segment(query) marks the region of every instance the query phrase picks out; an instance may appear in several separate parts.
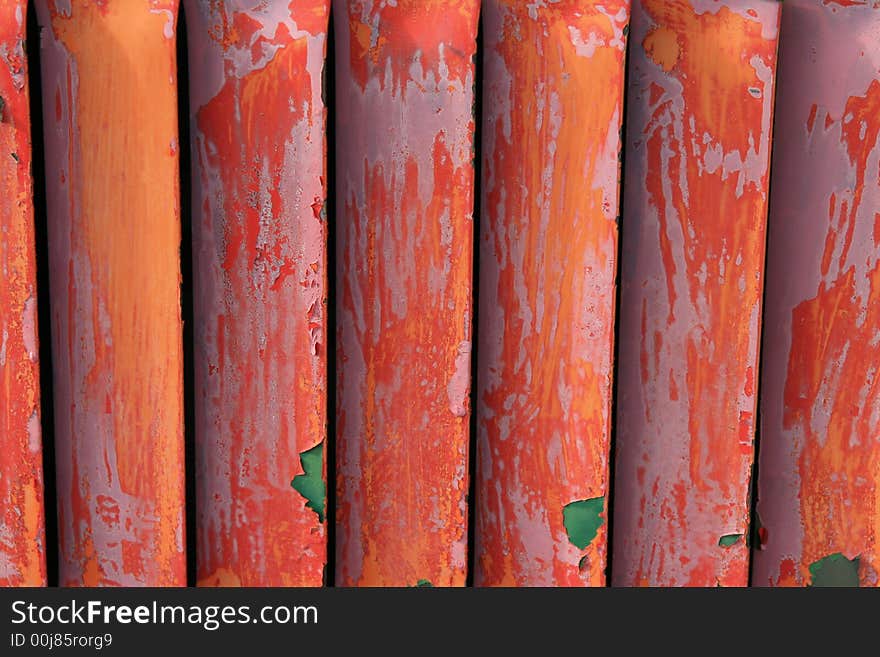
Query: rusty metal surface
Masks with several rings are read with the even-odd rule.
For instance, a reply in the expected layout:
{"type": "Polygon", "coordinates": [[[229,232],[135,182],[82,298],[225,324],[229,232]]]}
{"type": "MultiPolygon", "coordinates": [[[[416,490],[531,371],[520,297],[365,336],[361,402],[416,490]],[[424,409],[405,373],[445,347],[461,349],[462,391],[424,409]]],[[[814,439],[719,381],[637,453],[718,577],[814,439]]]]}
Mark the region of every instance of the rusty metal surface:
{"type": "Polygon", "coordinates": [[[72,0],[68,3],[37,0],[42,60],[47,190],[59,525],[60,585],[185,585],[181,312],[179,297],[179,257],[180,237],[175,44],[176,0],[72,0]]]}
{"type": "Polygon", "coordinates": [[[0,0],[0,182],[3,192],[0,202],[0,501],[0,586],[38,586],[46,584],[39,368],[33,190],[31,175],[32,148],[25,40],[25,20],[27,3],[23,0],[0,0]]]}
{"type": "Polygon", "coordinates": [[[343,585],[461,585],[465,582],[466,547],[473,224],[474,63],[479,4],[478,0],[402,0],[389,4],[378,0],[335,0],[337,134],[337,357],[338,371],[337,448],[338,482],[336,582],[343,585]]]}
{"type": "Polygon", "coordinates": [[[780,4],[774,0],[634,0],[632,17],[622,251],[616,471],[614,508],[613,585],[746,585],[748,568],[749,483],[752,464],[774,83],[780,4]]]}
{"type": "Polygon", "coordinates": [[[199,586],[321,586],[331,570],[340,586],[463,586],[545,586],[880,586],[880,445],[877,384],[880,332],[880,1],[865,0],[34,0],[39,27],[48,244],[35,237],[43,183],[33,183],[25,0],[0,1],[0,361],[0,586],[41,586],[57,553],[61,586],[185,586],[187,503],[195,521],[190,546],[199,586]],[[180,147],[191,155],[192,271],[181,271],[180,147]],[[45,544],[43,441],[57,481],[58,546],[45,544]],[[187,12],[188,117],[178,117],[178,4],[187,12]],[[37,268],[46,248],[51,344],[38,344],[37,268]],[[184,427],[184,349],[192,349],[193,425],[184,427]],[[195,444],[195,499],[185,500],[184,437],[195,444]],[[55,402],[42,436],[40,386],[55,402]],[[51,353],[52,381],[40,381],[40,350],[51,353]],[[183,345],[183,309],[194,318],[192,345],[183,345]],[[178,144],[179,120],[189,120],[190,144],[178,144]],[[335,72],[326,71],[332,19],[335,72]],[[333,108],[333,151],[328,154],[328,111],[333,108]],[[472,328],[475,283],[479,297],[479,326],[472,328]],[[472,221],[478,185],[480,233],[472,221]]]}
{"type": "Polygon", "coordinates": [[[286,2],[186,0],[190,79],[193,178],[195,363],[198,521],[198,580],[201,585],[286,586],[321,584],[326,561],[325,508],[326,367],[326,109],[321,95],[330,1],[286,2]]]}
{"type": "Polygon", "coordinates": [[[475,585],[603,586],[605,579],[609,448],[617,254],[617,226],[626,29],[629,21],[629,0],[573,2],[536,6],[514,0],[484,1],[483,147],[477,412],[478,418],[475,585]]]}
{"type": "Polygon", "coordinates": [[[880,181],[878,177],[880,118],[880,6],[875,2],[825,2],[818,0],[787,0],[783,13],[768,255],[758,492],[759,544],[754,548],[754,585],[877,585],[880,566],[880,448],[878,428],[878,322],[880,318],[880,181]]]}

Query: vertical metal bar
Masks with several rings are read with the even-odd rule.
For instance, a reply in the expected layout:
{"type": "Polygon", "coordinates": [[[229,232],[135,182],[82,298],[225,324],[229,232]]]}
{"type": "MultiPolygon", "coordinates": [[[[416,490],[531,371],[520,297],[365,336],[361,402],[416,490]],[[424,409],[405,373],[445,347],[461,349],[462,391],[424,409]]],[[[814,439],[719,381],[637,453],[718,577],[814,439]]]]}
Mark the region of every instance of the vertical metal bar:
{"type": "Polygon", "coordinates": [[[473,225],[474,66],[479,0],[400,0],[394,4],[371,0],[335,0],[337,121],[338,295],[338,436],[337,583],[345,585],[463,585],[465,580],[466,544],[473,225]]]}
{"type": "Polygon", "coordinates": [[[60,552],[61,585],[185,585],[181,322],[179,249],[180,241],[175,42],[177,0],[72,0],[68,4],[37,0],[36,5],[41,26],[50,261],[60,552]]]}
{"type": "Polygon", "coordinates": [[[785,2],[780,47],[778,109],[769,235],[758,507],[760,541],[754,552],[754,585],[877,586],[880,565],[880,469],[878,364],[880,360],[880,179],[880,9],[876,3],[829,3],[816,0],[794,0],[785,2]]]}
{"type": "Polygon", "coordinates": [[[0,201],[0,498],[3,502],[0,518],[0,586],[41,586],[46,584],[45,540],[40,412],[40,389],[37,338],[37,308],[33,189],[31,170],[32,153],[26,55],[24,50],[27,4],[25,0],[0,0],[0,183],[4,192],[0,201]]]}
{"type": "Polygon", "coordinates": [[[774,0],[634,0],[632,21],[623,222],[613,570],[614,585],[746,585],[748,576],[749,477],[752,464],[775,66],[780,4],[774,0]]]}
{"type": "Polygon", "coordinates": [[[200,585],[288,586],[321,585],[326,558],[325,504],[326,372],[326,116],[322,85],[330,2],[326,0],[256,2],[185,0],[190,66],[195,285],[195,358],[198,524],[198,580],[200,585]]]}
{"type": "Polygon", "coordinates": [[[622,107],[629,0],[570,1],[538,6],[512,0],[490,0],[484,4],[484,95],[482,217],[480,272],[476,566],[476,585],[605,585],[609,443],[616,276],[622,107]]]}

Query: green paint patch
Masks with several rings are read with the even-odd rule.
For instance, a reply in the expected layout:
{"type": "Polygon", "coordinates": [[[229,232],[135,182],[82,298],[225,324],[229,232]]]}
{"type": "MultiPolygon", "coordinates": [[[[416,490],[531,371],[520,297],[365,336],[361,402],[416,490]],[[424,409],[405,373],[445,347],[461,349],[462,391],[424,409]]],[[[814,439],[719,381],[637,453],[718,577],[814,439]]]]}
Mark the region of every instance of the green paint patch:
{"type": "Polygon", "coordinates": [[[859,557],[850,560],[840,553],[833,553],[813,563],[809,566],[812,587],[859,587],[858,571],[859,565],[859,557]]]}
{"type": "Polygon", "coordinates": [[[300,454],[300,460],[305,474],[295,476],[291,483],[292,487],[307,500],[306,506],[314,511],[319,516],[319,521],[323,523],[325,518],[326,486],[323,476],[323,441],[314,447],[300,454]]]}
{"type": "Polygon", "coordinates": [[[416,584],[415,587],[433,587],[433,585],[430,580],[424,579],[419,579],[416,584]]]}
{"type": "Polygon", "coordinates": [[[571,502],[563,508],[563,522],[569,541],[580,549],[586,548],[596,536],[599,528],[605,523],[600,514],[604,511],[604,496],[590,499],[571,502]]]}
{"type": "Polygon", "coordinates": [[[729,548],[733,546],[739,542],[743,538],[743,534],[728,534],[720,537],[718,544],[720,547],[729,548]]]}

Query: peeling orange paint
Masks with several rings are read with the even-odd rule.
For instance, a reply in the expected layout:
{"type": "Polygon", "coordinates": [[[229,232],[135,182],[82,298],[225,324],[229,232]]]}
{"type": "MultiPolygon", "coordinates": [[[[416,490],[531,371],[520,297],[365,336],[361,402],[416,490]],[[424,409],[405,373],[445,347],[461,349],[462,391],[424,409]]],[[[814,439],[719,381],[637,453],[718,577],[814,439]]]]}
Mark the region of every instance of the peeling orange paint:
{"type": "Polygon", "coordinates": [[[747,534],[756,401],[753,382],[758,360],[773,101],[780,3],[773,0],[726,0],[710,3],[693,0],[634,0],[633,9],[622,250],[614,533],[613,583],[617,585],[746,586],[749,555],[745,540],[726,547],[718,544],[721,537],[747,534]]]}
{"type": "Polygon", "coordinates": [[[46,582],[40,406],[40,389],[37,338],[37,306],[33,195],[31,172],[32,153],[26,56],[24,51],[26,2],[22,0],[0,0],[0,167],[3,195],[0,201],[0,498],[3,502],[0,518],[0,586],[44,586],[46,582]]]}
{"type": "Polygon", "coordinates": [[[424,579],[436,586],[464,585],[466,563],[469,408],[474,126],[473,105],[474,65],[479,4],[478,0],[400,0],[394,5],[376,0],[338,0],[333,3],[336,30],[338,339],[337,482],[337,585],[413,585],[424,579]]]}
{"type": "Polygon", "coordinates": [[[186,0],[190,79],[194,232],[193,236],[194,280],[198,583],[203,586],[321,586],[327,553],[325,523],[290,483],[302,473],[300,454],[325,443],[326,433],[326,196],[326,110],[321,96],[330,0],[291,3],[277,0],[246,9],[237,2],[186,0]]]}
{"type": "Polygon", "coordinates": [[[648,57],[666,72],[671,71],[678,62],[681,53],[677,35],[675,31],[666,27],[660,26],[650,32],[645,38],[642,45],[648,57]]]}
{"type": "Polygon", "coordinates": [[[880,399],[877,364],[880,359],[880,248],[876,223],[880,201],[880,74],[878,70],[880,22],[880,5],[873,3],[822,3],[794,0],[783,11],[779,112],[768,247],[767,301],[758,500],[758,510],[765,533],[754,554],[754,585],[809,586],[814,578],[810,567],[837,553],[849,560],[858,559],[858,583],[877,587],[880,564],[880,454],[877,410],[880,399]]]}
{"type": "Polygon", "coordinates": [[[574,501],[607,497],[617,242],[617,226],[626,26],[629,19],[629,1],[561,2],[539,9],[514,0],[492,0],[484,4],[484,79],[483,180],[479,328],[476,550],[476,585],[604,586],[607,524],[603,519],[595,537],[584,549],[571,544],[563,522],[563,508],[574,501]]]}
{"type": "Polygon", "coordinates": [[[179,249],[180,245],[175,42],[176,0],[109,0],[101,3],[73,0],[65,10],[48,0],[35,3],[42,30],[43,97],[56,99],[56,112],[45,114],[46,171],[49,220],[50,284],[53,296],[53,357],[59,504],[60,580],[61,585],[185,585],[184,533],[182,363],[179,249]],[[119,512],[108,515],[101,510],[109,505],[119,512]]]}

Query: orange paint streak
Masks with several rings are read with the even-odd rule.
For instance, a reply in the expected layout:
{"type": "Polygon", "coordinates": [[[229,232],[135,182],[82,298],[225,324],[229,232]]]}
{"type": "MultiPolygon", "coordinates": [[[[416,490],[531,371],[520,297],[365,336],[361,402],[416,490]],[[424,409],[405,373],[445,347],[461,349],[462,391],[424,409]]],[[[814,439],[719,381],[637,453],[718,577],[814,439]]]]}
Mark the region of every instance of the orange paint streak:
{"type": "Polygon", "coordinates": [[[46,116],[52,282],[56,305],[68,304],[68,316],[60,315],[54,344],[61,537],[61,584],[115,584],[184,585],[182,356],[180,300],[178,165],[176,151],[177,127],[174,30],[177,2],[110,1],[97,5],[86,0],[73,0],[69,13],[57,12],[44,1],[37,3],[45,38],[45,97],[53,97],[60,89],[65,112],[61,121],[46,116]],[[98,495],[105,495],[119,505],[125,518],[120,527],[104,521],[95,506],[98,495]],[[139,547],[124,549],[122,539],[139,547]]]}
{"type": "Polygon", "coordinates": [[[483,6],[487,42],[484,105],[486,109],[483,215],[481,249],[477,552],[476,585],[604,586],[607,523],[603,521],[594,539],[582,550],[570,543],[563,522],[563,508],[570,502],[607,496],[616,262],[620,133],[624,70],[624,28],[628,21],[629,2],[562,2],[534,10],[515,0],[494,0],[483,6]]]}
{"type": "Polygon", "coordinates": [[[647,54],[663,71],[668,72],[672,70],[678,62],[681,55],[681,49],[679,43],[677,34],[675,30],[661,25],[650,32],[643,42],[643,46],[647,54]]]}
{"type": "Polygon", "coordinates": [[[25,35],[24,16],[27,2],[19,0],[0,0],[0,97],[4,101],[0,119],[0,183],[4,192],[0,204],[0,497],[3,501],[0,513],[0,586],[44,586],[46,582],[44,530],[42,455],[41,451],[36,280],[29,102],[27,86],[27,68],[23,47],[25,35]],[[16,13],[23,18],[19,23],[16,13]]]}

